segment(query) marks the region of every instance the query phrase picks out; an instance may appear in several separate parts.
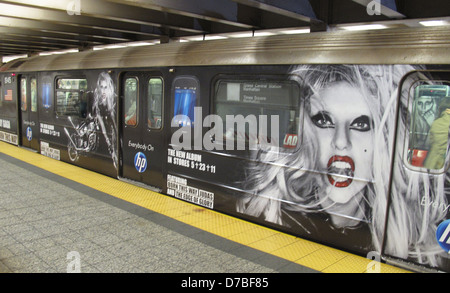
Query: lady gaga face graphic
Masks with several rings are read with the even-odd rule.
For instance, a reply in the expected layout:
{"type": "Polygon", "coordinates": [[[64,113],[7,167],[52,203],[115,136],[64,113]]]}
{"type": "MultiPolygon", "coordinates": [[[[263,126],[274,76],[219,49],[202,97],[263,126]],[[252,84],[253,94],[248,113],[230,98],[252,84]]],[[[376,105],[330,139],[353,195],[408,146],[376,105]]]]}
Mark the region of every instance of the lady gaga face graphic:
{"type": "Polygon", "coordinates": [[[371,171],[373,148],[372,117],[369,106],[359,90],[345,82],[337,82],[315,94],[311,99],[311,111],[310,116],[315,129],[319,145],[319,169],[324,175],[324,186],[320,192],[321,196],[327,196],[335,203],[344,204],[361,192],[371,178],[371,171]]]}

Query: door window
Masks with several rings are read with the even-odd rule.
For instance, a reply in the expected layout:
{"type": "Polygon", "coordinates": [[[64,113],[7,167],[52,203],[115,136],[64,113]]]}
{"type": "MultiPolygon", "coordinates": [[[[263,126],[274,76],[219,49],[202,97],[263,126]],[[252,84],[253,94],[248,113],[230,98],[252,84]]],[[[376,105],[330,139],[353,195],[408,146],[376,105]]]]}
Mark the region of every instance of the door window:
{"type": "Polygon", "coordinates": [[[438,170],[443,168],[448,149],[448,145],[450,124],[450,85],[418,85],[414,90],[411,125],[410,124],[408,150],[408,163],[415,167],[422,167],[434,170],[438,170]]]}
{"type": "Polygon", "coordinates": [[[31,111],[33,112],[37,112],[37,83],[36,78],[31,78],[30,84],[31,100],[31,111]]]}
{"type": "Polygon", "coordinates": [[[162,98],[163,94],[162,79],[160,78],[150,78],[148,84],[147,106],[148,108],[147,118],[148,122],[148,127],[152,129],[160,129],[162,126],[162,98]]]}
{"type": "Polygon", "coordinates": [[[27,111],[28,107],[27,106],[27,79],[25,78],[21,78],[21,88],[20,92],[21,98],[21,110],[23,111],[27,111]]]}
{"type": "Polygon", "coordinates": [[[130,77],[125,80],[124,100],[125,98],[125,125],[132,126],[136,126],[138,122],[138,81],[136,77],[130,77]]]}

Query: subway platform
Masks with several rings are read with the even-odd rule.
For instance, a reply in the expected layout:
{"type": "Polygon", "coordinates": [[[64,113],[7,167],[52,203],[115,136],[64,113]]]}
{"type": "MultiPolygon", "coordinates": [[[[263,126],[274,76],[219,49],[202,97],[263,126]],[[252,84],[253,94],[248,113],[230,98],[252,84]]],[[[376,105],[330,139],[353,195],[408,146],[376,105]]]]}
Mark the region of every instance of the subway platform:
{"type": "Polygon", "coordinates": [[[381,263],[375,263],[371,260],[263,227],[157,193],[62,162],[48,158],[32,151],[0,142],[0,273],[174,273],[316,273],[362,273],[374,271],[375,265],[380,273],[402,273],[408,271],[381,263]]]}

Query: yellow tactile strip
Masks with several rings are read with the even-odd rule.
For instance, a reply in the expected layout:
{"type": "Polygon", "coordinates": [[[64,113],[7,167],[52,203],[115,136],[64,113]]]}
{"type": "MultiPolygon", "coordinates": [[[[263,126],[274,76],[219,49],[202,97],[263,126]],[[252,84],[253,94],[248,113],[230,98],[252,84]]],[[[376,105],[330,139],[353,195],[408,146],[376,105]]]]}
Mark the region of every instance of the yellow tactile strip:
{"type": "MultiPolygon", "coordinates": [[[[364,273],[373,268],[367,267],[374,263],[371,260],[286,234],[232,217],[182,201],[124,182],[66,163],[51,159],[39,154],[0,141],[0,152],[45,170],[121,199],[180,221],[206,231],[236,242],[325,273],[364,273]]],[[[409,272],[402,269],[381,263],[376,263],[380,273],[400,273],[409,272]]]]}

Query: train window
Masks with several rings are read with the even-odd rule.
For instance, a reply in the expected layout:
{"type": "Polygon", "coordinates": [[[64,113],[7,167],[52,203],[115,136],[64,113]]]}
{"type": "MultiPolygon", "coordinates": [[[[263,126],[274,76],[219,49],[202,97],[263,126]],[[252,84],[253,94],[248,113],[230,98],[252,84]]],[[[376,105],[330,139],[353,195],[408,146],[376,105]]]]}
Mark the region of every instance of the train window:
{"type": "Polygon", "coordinates": [[[162,78],[152,78],[149,80],[148,87],[147,103],[148,111],[148,118],[147,116],[148,123],[148,127],[154,129],[160,129],[162,126],[162,95],[163,97],[162,78]]]}
{"type": "Polygon", "coordinates": [[[79,78],[62,78],[57,80],[56,87],[56,113],[59,115],[86,117],[87,105],[87,80],[79,78]]]}
{"type": "Polygon", "coordinates": [[[51,90],[52,86],[51,82],[47,80],[43,80],[41,84],[40,85],[42,97],[42,103],[43,107],[45,110],[49,110],[52,106],[53,98],[52,100],[51,94],[51,90]]]}
{"type": "Polygon", "coordinates": [[[126,79],[125,84],[124,100],[125,104],[125,124],[129,126],[136,126],[138,121],[138,81],[136,77],[130,77],[126,79]]]}
{"type": "Polygon", "coordinates": [[[238,144],[237,149],[239,149],[239,143],[244,144],[250,147],[250,144],[268,144],[279,146],[284,150],[296,148],[298,143],[299,113],[299,86],[294,80],[252,80],[219,80],[216,84],[214,102],[214,108],[215,114],[219,115],[224,122],[224,138],[226,141],[233,139],[238,144]],[[241,114],[246,120],[245,128],[234,123],[232,127],[227,129],[227,117],[236,117],[241,114]],[[249,125],[252,120],[246,119],[252,116],[258,125],[251,130],[249,125]],[[268,122],[262,122],[261,117],[268,122]],[[277,128],[275,123],[279,123],[277,128]],[[277,138],[277,142],[272,140],[277,138]]]}
{"type": "Polygon", "coordinates": [[[37,112],[37,83],[36,78],[31,78],[30,84],[31,100],[31,111],[33,112],[37,112]]]}
{"type": "Polygon", "coordinates": [[[173,125],[186,126],[194,126],[194,109],[197,104],[198,96],[198,91],[199,87],[197,79],[193,77],[188,77],[179,77],[175,80],[173,85],[174,109],[173,119],[172,121],[173,125]]]}
{"type": "Polygon", "coordinates": [[[21,91],[21,110],[23,111],[27,111],[27,79],[23,77],[21,80],[20,84],[21,88],[20,93],[21,91]]]}
{"type": "Polygon", "coordinates": [[[450,86],[446,85],[419,85],[414,90],[412,116],[409,134],[408,153],[407,158],[409,164],[415,167],[424,167],[428,169],[439,170],[443,168],[448,148],[448,143],[450,124],[450,86]]]}

